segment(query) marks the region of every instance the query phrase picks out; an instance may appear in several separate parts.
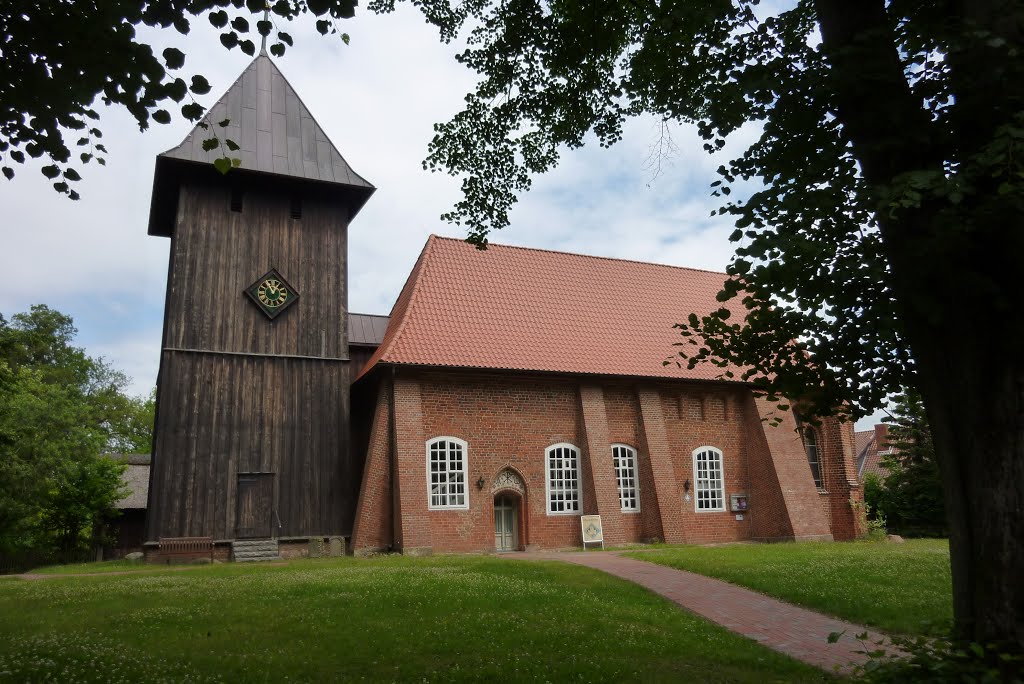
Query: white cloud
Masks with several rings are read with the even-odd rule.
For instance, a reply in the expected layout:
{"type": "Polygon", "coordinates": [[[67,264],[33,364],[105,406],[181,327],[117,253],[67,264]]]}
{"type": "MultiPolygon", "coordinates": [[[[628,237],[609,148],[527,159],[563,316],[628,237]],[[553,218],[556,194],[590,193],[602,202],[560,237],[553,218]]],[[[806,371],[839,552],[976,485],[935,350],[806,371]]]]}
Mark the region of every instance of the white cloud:
{"type": "MultiPolygon", "coordinates": [[[[402,4],[394,14],[381,16],[364,13],[346,25],[352,45],[317,35],[310,25],[289,26],[297,44],[277,64],[352,167],[379,188],[350,228],[350,308],[355,311],[387,313],[430,232],[462,237],[461,229],[441,223],[438,217],[459,199],[458,179],[424,171],[421,166],[435,123],[446,120],[459,109],[476,79],[453,59],[457,46],[444,46],[415,9],[402,4]]],[[[57,195],[35,168],[19,167],[15,181],[1,184],[4,289],[0,289],[0,311],[8,315],[43,301],[74,316],[89,354],[104,356],[135,379],[135,390],[144,394],[156,379],[169,240],[145,235],[155,155],[178,144],[191,127],[181,119],[140,134],[132,118],[121,110],[101,108],[101,127],[109,153],[107,168],[88,165],[79,189],[84,199],[76,203],[57,195]]],[[[727,156],[708,157],[692,129],[677,128],[674,134],[679,153],[656,180],[645,165],[659,130],[653,118],[628,122],[623,141],[609,150],[593,145],[565,153],[559,168],[535,182],[535,187],[512,212],[513,226],[492,237],[497,242],[721,270],[730,256],[728,220],[707,216],[716,203],[709,195],[714,170],[727,156]]],[[[140,31],[159,50],[172,43],[187,53],[186,69],[206,74],[214,90],[202,101],[211,105],[251,60],[237,50],[226,52],[204,19],[197,19],[187,39],[170,32],[140,31]]],[[[757,131],[744,130],[739,137],[748,142],[757,131]]]]}

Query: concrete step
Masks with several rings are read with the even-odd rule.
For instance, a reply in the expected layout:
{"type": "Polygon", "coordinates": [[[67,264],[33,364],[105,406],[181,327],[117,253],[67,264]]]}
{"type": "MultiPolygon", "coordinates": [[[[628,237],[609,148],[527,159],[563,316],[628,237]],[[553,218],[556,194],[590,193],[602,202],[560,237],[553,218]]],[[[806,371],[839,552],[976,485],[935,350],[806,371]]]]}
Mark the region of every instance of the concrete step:
{"type": "Polygon", "coordinates": [[[279,546],[277,540],[259,539],[253,540],[237,540],[232,543],[232,557],[235,562],[248,562],[271,561],[280,560],[279,551],[279,546]]]}
{"type": "Polygon", "coordinates": [[[239,540],[233,540],[232,545],[237,547],[250,546],[277,546],[278,542],[273,539],[243,539],[239,540]]]}

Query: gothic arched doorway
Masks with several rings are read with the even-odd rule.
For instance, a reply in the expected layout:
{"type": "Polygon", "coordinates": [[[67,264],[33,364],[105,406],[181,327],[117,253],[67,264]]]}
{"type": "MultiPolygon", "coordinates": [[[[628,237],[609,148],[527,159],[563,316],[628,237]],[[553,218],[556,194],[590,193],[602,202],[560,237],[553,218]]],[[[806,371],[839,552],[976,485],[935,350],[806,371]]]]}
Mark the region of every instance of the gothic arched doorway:
{"type": "Polygon", "coordinates": [[[524,547],[525,529],[523,517],[525,509],[525,486],[520,475],[511,468],[504,468],[494,479],[491,490],[494,501],[495,551],[500,552],[517,551],[524,547]]]}
{"type": "Polygon", "coordinates": [[[502,491],[494,497],[495,543],[496,552],[505,552],[516,551],[520,548],[518,522],[519,498],[513,491],[502,491]]]}

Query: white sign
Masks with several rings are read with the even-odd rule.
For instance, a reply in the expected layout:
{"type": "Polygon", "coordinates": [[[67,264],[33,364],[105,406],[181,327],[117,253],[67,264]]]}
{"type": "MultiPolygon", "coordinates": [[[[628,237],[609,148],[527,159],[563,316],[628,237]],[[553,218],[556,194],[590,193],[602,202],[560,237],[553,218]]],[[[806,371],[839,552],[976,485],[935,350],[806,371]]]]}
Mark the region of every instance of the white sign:
{"type": "Polygon", "coordinates": [[[581,518],[581,524],[584,547],[589,543],[601,543],[603,549],[603,530],[600,515],[583,515],[581,518]]]}

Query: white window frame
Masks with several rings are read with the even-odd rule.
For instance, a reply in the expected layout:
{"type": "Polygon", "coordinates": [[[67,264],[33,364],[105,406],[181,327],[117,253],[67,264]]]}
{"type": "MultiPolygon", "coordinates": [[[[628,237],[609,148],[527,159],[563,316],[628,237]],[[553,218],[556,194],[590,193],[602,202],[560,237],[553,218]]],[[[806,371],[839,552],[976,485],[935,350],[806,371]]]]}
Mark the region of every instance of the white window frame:
{"type": "Polygon", "coordinates": [[[582,489],[580,479],[580,449],[575,445],[568,443],[556,443],[546,448],[545,455],[546,510],[548,515],[552,516],[569,515],[580,515],[583,509],[582,502],[582,489]],[[570,449],[574,452],[572,469],[564,467],[560,468],[561,473],[570,470],[575,471],[575,508],[571,510],[553,510],[552,494],[573,491],[567,487],[553,487],[551,463],[552,455],[561,449],[570,449]]]}
{"type": "Polygon", "coordinates": [[[612,454],[620,503],[620,510],[624,513],[634,513],[640,511],[640,502],[637,449],[626,444],[611,444],[612,454]],[[626,461],[624,466],[622,460],[626,461]]]}
{"type": "Polygon", "coordinates": [[[724,480],[724,460],[722,451],[715,447],[707,445],[696,448],[692,453],[693,463],[694,503],[695,511],[700,513],[707,512],[720,512],[726,510],[726,496],[724,480]],[[712,463],[717,463],[718,474],[717,483],[718,487],[713,489],[706,482],[715,482],[714,478],[706,477],[702,479],[699,475],[699,457],[707,452],[714,456],[712,463]],[[719,507],[701,507],[701,496],[702,491],[710,491],[718,495],[719,507]]]}
{"type": "Polygon", "coordinates": [[[468,467],[468,445],[466,441],[452,436],[439,436],[427,440],[425,448],[426,456],[426,485],[429,510],[469,510],[469,488],[467,479],[468,467]],[[439,476],[444,475],[444,480],[439,479],[436,483],[432,481],[433,446],[441,442],[445,443],[444,451],[447,456],[444,461],[447,469],[437,471],[439,476]],[[462,498],[462,503],[435,503],[435,497],[443,497],[444,501],[458,500],[459,492],[436,493],[434,489],[435,485],[444,485],[445,489],[454,484],[458,484],[461,478],[462,498]],[[460,468],[454,470],[450,466],[452,461],[450,444],[457,446],[461,452],[460,468]],[[452,475],[456,476],[453,484],[452,480],[452,475]]]}

